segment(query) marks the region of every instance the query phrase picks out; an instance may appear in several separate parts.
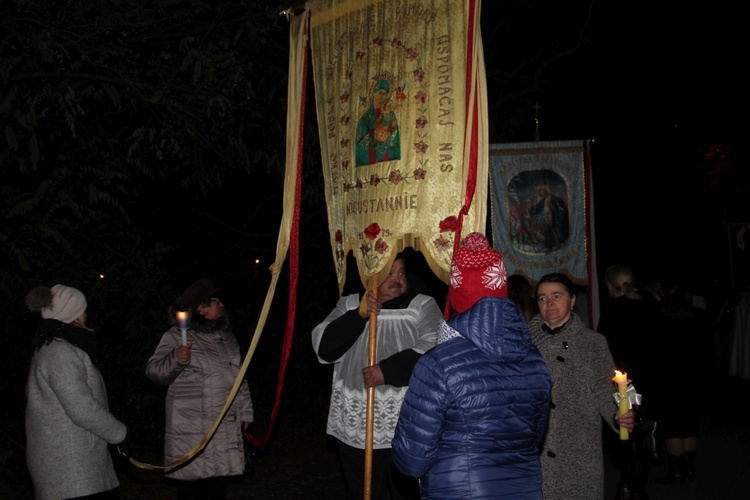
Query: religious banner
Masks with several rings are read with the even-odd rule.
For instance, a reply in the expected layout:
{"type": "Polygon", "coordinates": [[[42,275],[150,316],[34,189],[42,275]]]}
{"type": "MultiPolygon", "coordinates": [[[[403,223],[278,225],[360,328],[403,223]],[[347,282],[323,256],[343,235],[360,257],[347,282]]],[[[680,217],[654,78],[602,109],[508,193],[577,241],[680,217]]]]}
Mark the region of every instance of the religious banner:
{"type": "Polygon", "coordinates": [[[521,274],[534,284],[545,274],[559,272],[567,275],[577,284],[585,286],[589,285],[591,236],[589,229],[592,225],[587,195],[587,171],[584,141],[563,141],[559,142],[546,142],[495,144],[489,146],[492,217],[493,245],[503,255],[508,274],[521,274]]]}
{"type": "Polygon", "coordinates": [[[401,0],[320,0],[309,2],[314,83],[331,243],[340,289],[346,276],[346,255],[353,250],[363,284],[372,276],[384,277],[397,252],[408,245],[422,252],[434,273],[447,283],[459,213],[464,205],[467,183],[474,178],[478,187],[471,208],[463,218],[463,233],[484,229],[486,218],[486,109],[484,71],[475,1],[436,0],[414,3],[401,0]],[[466,150],[473,143],[473,156],[466,150]]]}

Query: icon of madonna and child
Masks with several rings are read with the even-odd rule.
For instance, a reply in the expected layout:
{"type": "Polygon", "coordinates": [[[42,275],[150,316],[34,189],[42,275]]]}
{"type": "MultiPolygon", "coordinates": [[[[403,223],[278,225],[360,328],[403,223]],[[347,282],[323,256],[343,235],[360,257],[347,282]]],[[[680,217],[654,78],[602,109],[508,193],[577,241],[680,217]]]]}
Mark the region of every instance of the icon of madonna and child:
{"type": "Polygon", "coordinates": [[[398,121],[395,111],[398,107],[400,102],[405,99],[404,88],[399,88],[396,84],[395,77],[388,72],[380,72],[373,79],[370,89],[369,98],[360,98],[360,102],[369,104],[367,109],[359,119],[356,130],[356,167],[371,165],[376,163],[400,159],[400,138],[398,121]]]}

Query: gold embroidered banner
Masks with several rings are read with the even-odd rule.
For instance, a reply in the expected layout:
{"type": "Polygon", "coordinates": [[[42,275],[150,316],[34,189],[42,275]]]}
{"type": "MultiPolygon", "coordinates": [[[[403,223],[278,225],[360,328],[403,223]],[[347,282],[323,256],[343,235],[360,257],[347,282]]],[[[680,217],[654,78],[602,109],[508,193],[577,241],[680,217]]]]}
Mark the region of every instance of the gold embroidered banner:
{"type": "Polygon", "coordinates": [[[458,215],[461,209],[471,168],[476,168],[477,189],[470,210],[463,220],[463,234],[476,230],[485,232],[487,175],[486,114],[484,72],[478,28],[479,8],[474,1],[437,0],[420,2],[397,0],[320,0],[307,3],[311,18],[311,50],[331,243],[340,289],[346,276],[346,255],[353,250],[363,284],[376,274],[386,274],[396,253],[408,245],[422,252],[434,273],[447,282],[458,215]],[[476,164],[468,165],[466,145],[473,133],[479,145],[476,164]],[[477,128],[466,126],[478,122],[477,128]]]}

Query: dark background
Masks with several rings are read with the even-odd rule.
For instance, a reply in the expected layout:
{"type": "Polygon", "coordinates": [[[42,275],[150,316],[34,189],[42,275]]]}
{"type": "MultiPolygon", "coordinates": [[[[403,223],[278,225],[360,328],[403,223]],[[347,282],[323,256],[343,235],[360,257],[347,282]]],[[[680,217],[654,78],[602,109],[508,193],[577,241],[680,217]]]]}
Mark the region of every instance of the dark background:
{"type": "MultiPolygon", "coordinates": [[[[89,302],[90,323],[97,331],[112,411],[136,431],[136,452],[158,459],[163,431],[163,391],[144,380],[143,367],[168,323],[167,308],[184,286],[197,279],[209,276],[225,289],[240,344],[248,347],[268,289],[282,209],[289,23],[278,13],[289,6],[267,2],[179,0],[40,2],[5,0],[0,5],[0,163],[2,167],[0,245],[0,310],[4,327],[6,374],[1,380],[0,493],[29,491],[24,462],[23,406],[30,337],[38,318],[24,310],[23,297],[34,285],[62,283],[82,289],[89,302]]],[[[740,10],[731,2],[676,3],[581,1],[555,3],[519,0],[482,2],[481,30],[485,50],[491,143],[534,141],[536,130],[534,106],[538,103],[540,140],[593,140],[592,150],[598,275],[615,262],[633,263],[643,284],[653,279],[682,284],[696,291],[741,291],[747,286],[747,256],[730,248],[729,229],[750,220],[748,205],[747,126],[740,10]]],[[[281,413],[327,406],[331,368],[317,364],[308,334],[332,307],[338,295],[328,236],[311,73],[308,78],[300,243],[300,272],[294,333],[281,413]]],[[[247,373],[257,410],[258,434],[264,435],[276,390],[289,291],[287,262],[284,266],[266,327],[247,373]]]]}

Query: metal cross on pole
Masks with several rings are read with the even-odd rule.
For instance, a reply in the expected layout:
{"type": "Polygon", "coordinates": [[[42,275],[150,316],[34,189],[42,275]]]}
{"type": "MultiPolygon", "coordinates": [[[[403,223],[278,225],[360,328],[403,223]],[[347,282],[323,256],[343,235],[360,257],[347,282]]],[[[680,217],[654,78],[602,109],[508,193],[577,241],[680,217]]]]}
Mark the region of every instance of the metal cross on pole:
{"type": "Polygon", "coordinates": [[[536,141],[540,141],[540,120],[539,111],[542,107],[542,105],[541,107],[537,101],[533,107],[535,111],[535,139],[536,141]]]}

